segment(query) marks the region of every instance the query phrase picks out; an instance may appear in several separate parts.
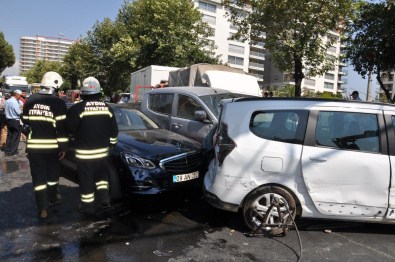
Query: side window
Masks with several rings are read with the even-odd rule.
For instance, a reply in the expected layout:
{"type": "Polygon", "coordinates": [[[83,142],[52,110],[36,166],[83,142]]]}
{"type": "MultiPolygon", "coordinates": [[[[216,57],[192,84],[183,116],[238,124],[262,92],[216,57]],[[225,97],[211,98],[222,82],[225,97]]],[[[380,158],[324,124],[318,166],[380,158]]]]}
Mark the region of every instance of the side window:
{"type": "Polygon", "coordinates": [[[150,109],[156,112],[169,115],[171,114],[173,98],[175,96],[172,94],[152,94],[149,96],[149,100],[148,105],[150,109]]]}
{"type": "Polygon", "coordinates": [[[177,117],[193,120],[195,119],[194,114],[196,110],[203,110],[203,109],[199,104],[197,101],[190,97],[185,95],[179,95],[178,105],[177,110],[177,117]]]}
{"type": "Polygon", "coordinates": [[[316,130],[316,145],[342,149],[372,152],[378,153],[380,151],[379,144],[379,133],[377,115],[373,114],[368,114],[348,112],[336,112],[320,111],[318,115],[316,130]]]}
{"type": "Polygon", "coordinates": [[[308,111],[298,110],[288,110],[284,111],[275,111],[255,112],[252,116],[250,123],[250,128],[251,132],[260,137],[271,140],[299,144],[303,144],[308,114],[308,111]]]}

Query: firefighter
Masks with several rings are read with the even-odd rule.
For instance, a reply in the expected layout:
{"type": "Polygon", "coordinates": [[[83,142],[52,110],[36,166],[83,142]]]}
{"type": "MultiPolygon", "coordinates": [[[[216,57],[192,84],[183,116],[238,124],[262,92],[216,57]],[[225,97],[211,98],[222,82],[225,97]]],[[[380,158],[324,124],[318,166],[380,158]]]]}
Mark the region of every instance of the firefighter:
{"type": "Polygon", "coordinates": [[[66,120],[67,108],[65,102],[56,95],[59,88],[63,82],[61,76],[55,72],[48,72],[44,74],[41,83],[41,90],[27,99],[23,109],[22,121],[25,125],[29,125],[29,129],[27,137],[26,150],[30,165],[35,196],[40,218],[46,218],[48,214],[47,211],[48,207],[61,201],[58,192],[58,185],[60,170],[59,160],[63,159],[68,143],[68,134],[66,120]]]}
{"type": "Polygon", "coordinates": [[[109,148],[117,143],[118,129],[115,117],[112,109],[104,102],[100,100],[101,96],[101,90],[99,81],[93,77],[88,77],[83,82],[81,90],[82,101],[72,106],[69,110],[67,116],[67,121],[68,129],[75,138],[74,145],[80,189],[80,212],[87,215],[94,215],[96,210],[96,206],[101,205],[102,209],[110,207],[110,203],[108,175],[108,166],[109,148]],[[95,194],[97,198],[98,205],[95,204],[95,194]]]}

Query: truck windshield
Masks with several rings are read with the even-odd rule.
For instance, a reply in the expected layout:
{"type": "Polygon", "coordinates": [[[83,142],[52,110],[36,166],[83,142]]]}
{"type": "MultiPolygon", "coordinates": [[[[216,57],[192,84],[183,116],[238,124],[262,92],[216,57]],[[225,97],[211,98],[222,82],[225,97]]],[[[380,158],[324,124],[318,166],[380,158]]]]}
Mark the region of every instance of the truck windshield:
{"type": "Polygon", "coordinates": [[[27,92],[28,90],[28,86],[20,85],[11,85],[13,86],[6,85],[5,88],[6,90],[11,91],[19,90],[27,92]]]}
{"type": "Polygon", "coordinates": [[[236,94],[232,93],[222,93],[220,94],[214,94],[203,96],[200,97],[202,101],[206,104],[212,113],[218,118],[219,114],[219,109],[220,101],[224,99],[235,98],[245,96],[245,95],[236,94]]]}

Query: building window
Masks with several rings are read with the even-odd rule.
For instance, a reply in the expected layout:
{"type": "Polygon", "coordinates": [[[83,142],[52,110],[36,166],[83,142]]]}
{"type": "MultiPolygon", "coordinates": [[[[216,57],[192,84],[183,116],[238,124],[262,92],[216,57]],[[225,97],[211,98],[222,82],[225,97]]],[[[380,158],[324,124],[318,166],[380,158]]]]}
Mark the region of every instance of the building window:
{"type": "Polygon", "coordinates": [[[234,64],[237,65],[243,65],[244,63],[244,59],[240,57],[232,56],[228,56],[228,63],[234,64]]]}
{"type": "Polygon", "coordinates": [[[242,46],[240,46],[229,44],[229,46],[228,51],[231,52],[240,54],[244,55],[244,50],[246,49],[242,46]]]}
{"type": "Polygon", "coordinates": [[[332,53],[336,53],[337,52],[337,48],[334,46],[332,46],[328,48],[328,51],[332,53]]]}
{"type": "Polygon", "coordinates": [[[316,82],[314,79],[305,79],[304,81],[305,85],[311,86],[315,86],[316,82]]]}
{"type": "Polygon", "coordinates": [[[199,1],[199,9],[211,12],[216,13],[216,5],[211,4],[199,1]]]}
{"type": "Polygon", "coordinates": [[[330,73],[325,73],[325,79],[332,80],[336,79],[335,78],[335,75],[330,73]]]}
{"type": "Polygon", "coordinates": [[[202,21],[207,23],[211,25],[216,25],[216,17],[203,14],[202,19],[202,21]]]}
{"type": "Polygon", "coordinates": [[[334,84],[329,82],[324,82],[324,88],[327,89],[334,89],[334,84]]]}
{"type": "Polygon", "coordinates": [[[229,40],[234,41],[241,42],[239,43],[244,43],[244,41],[240,38],[236,39],[232,39],[232,37],[233,37],[235,33],[231,32],[229,34],[229,40]]]}
{"type": "Polygon", "coordinates": [[[235,25],[232,23],[230,23],[230,29],[234,30],[238,30],[239,28],[239,26],[235,25]]]}

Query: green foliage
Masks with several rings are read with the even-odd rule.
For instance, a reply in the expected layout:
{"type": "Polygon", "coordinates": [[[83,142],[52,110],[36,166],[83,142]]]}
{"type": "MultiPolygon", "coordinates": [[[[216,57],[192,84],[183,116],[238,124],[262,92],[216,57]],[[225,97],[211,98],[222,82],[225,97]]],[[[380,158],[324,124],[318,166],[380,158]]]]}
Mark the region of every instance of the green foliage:
{"type": "Polygon", "coordinates": [[[8,67],[10,67],[14,65],[15,61],[15,55],[13,49],[13,47],[5,40],[3,32],[0,32],[0,74],[8,67]]]}
{"type": "Polygon", "coordinates": [[[29,83],[40,83],[43,76],[46,72],[50,71],[54,71],[60,73],[61,71],[62,65],[61,63],[56,61],[52,61],[38,60],[33,67],[29,71],[24,74],[23,75],[27,77],[28,84],[29,83]]]}
{"type": "Polygon", "coordinates": [[[239,27],[238,33],[233,37],[237,38],[242,37],[253,41],[259,41],[262,32],[266,32],[265,48],[270,51],[273,59],[279,70],[286,72],[292,72],[295,80],[295,97],[301,96],[301,83],[307,71],[310,77],[321,74],[333,68],[339,58],[326,55],[327,49],[337,40],[332,37],[327,37],[325,42],[323,37],[327,35],[329,31],[333,31],[345,26],[355,9],[355,0],[324,1],[318,0],[252,0],[248,1],[242,0],[224,0],[224,4],[229,10],[230,21],[239,27]],[[239,10],[251,10],[251,12],[242,12],[239,10]]]}
{"type": "Polygon", "coordinates": [[[118,90],[125,92],[129,89],[130,73],[149,65],[161,65],[182,67],[197,63],[217,63],[218,59],[214,58],[213,45],[205,38],[213,34],[211,27],[201,21],[201,14],[193,5],[192,1],[180,0],[137,0],[133,1],[126,1],[120,9],[117,17],[114,22],[107,18],[101,22],[97,22],[87,34],[86,38],[72,45],[64,60],[64,66],[62,70],[62,76],[66,77],[74,86],[88,76],[93,76],[98,79],[106,95],[110,95],[118,90]]]}
{"type": "Polygon", "coordinates": [[[287,85],[277,90],[275,95],[279,97],[295,97],[295,86],[293,85],[287,85]]]}
{"type": "Polygon", "coordinates": [[[214,56],[214,45],[206,38],[213,35],[213,29],[205,23],[201,21],[202,16],[199,10],[196,9],[192,1],[180,0],[137,0],[125,5],[121,8],[116,21],[124,25],[129,36],[138,47],[139,51],[136,54],[136,69],[154,64],[180,67],[202,62],[213,63],[219,62],[214,56]]]}
{"type": "Polygon", "coordinates": [[[388,6],[384,3],[366,3],[360,6],[359,18],[355,20],[351,27],[352,31],[347,40],[346,56],[354,68],[363,78],[371,72],[377,75],[377,80],[387,97],[388,101],[393,102],[388,89],[384,85],[380,75],[384,72],[389,72],[395,69],[395,6],[388,6]]]}
{"type": "Polygon", "coordinates": [[[337,99],[341,99],[343,98],[341,93],[334,94],[331,92],[324,91],[323,93],[319,92],[318,91],[315,97],[320,98],[337,99]]]}

